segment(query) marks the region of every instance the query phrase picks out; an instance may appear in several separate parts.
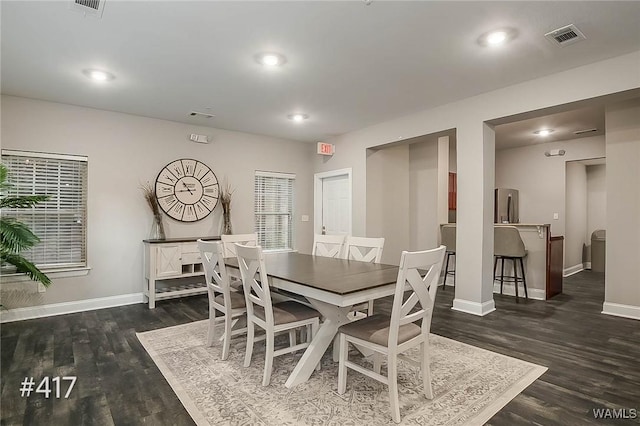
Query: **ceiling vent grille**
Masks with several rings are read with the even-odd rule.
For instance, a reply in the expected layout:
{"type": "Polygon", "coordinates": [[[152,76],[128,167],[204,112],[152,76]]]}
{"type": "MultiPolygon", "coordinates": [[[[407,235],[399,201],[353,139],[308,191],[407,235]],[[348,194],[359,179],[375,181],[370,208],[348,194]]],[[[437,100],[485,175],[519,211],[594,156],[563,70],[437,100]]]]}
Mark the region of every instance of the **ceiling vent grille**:
{"type": "Polygon", "coordinates": [[[581,135],[583,134],[596,132],[599,129],[595,128],[590,128],[592,129],[587,129],[575,131],[574,132],[575,135],[581,135]]]}
{"type": "Polygon", "coordinates": [[[577,42],[586,39],[585,35],[573,24],[571,24],[544,34],[546,35],[544,36],[555,44],[563,47],[577,42]]]}
{"type": "Polygon", "coordinates": [[[101,18],[103,13],[105,0],[70,0],[69,4],[69,8],[74,11],[81,13],[85,16],[90,16],[98,18],[101,18]]]}
{"type": "Polygon", "coordinates": [[[199,117],[209,119],[210,119],[216,116],[213,114],[202,112],[196,111],[192,111],[188,114],[192,117],[199,117]]]}

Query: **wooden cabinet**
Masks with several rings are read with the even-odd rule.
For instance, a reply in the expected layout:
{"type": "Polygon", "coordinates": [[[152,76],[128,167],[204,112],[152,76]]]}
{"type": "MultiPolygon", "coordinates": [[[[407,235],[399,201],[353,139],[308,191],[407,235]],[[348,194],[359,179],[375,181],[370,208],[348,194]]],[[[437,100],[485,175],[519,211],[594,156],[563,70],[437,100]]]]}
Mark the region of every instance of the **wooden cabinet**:
{"type": "MultiPolygon", "coordinates": [[[[175,238],[162,240],[144,240],[144,273],[145,283],[143,292],[148,301],[150,310],[154,308],[156,300],[206,293],[207,289],[204,277],[204,271],[197,245],[197,238],[175,238]]],[[[218,240],[220,237],[202,237],[206,240],[218,240]]]]}
{"type": "Polygon", "coordinates": [[[457,210],[457,174],[449,171],[448,190],[448,210],[457,210]]]}

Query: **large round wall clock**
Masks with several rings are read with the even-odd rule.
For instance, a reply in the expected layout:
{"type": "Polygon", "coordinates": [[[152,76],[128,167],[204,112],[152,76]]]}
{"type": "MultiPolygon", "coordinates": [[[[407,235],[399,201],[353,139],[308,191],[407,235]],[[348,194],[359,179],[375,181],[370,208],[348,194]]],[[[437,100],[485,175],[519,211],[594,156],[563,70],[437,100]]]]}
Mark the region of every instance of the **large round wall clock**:
{"type": "Polygon", "coordinates": [[[192,222],[200,220],[208,216],[217,205],[219,197],[219,184],[216,176],[212,170],[202,162],[192,159],[180,159],[170,163],[161,170],[157,177],[155,187],[156,195],[160,208],[169,216],[179,221],[186,222],[192,222]]]}

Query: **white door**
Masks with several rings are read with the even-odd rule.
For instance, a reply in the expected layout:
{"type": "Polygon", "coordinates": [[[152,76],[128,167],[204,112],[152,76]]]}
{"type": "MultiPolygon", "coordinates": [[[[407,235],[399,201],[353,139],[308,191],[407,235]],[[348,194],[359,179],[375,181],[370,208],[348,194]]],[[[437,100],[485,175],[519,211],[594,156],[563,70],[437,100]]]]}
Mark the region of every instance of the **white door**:
{"type": "Polygon", "coordinates": [[[316,175],[316,221],[316,232],[331,235],[346,235],[351,233],[351,176],[350,171],[339,170],[334,172],[329,172],[316,175]]]}

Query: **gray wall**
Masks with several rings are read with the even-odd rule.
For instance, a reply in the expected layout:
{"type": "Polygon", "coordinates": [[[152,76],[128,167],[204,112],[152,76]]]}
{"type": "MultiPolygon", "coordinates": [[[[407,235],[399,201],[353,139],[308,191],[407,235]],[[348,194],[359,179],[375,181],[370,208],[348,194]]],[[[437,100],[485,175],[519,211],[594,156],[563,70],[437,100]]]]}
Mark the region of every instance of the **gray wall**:
{"type": "Polygon", "coordinates": [[[594,136],[580,139],[539,144],[523,147],[501,150],[496,152],[496,160],[495,181],[496,187],[502,187],[518,189],[519,193],[520,223],[550,223],[552,235],[566,235],[565,224],[570,219],[565,212],[565,163],[569,161],[600,157],[605,156],[605,143],[604,136],[594,136]],[[545,157],[544,152],[555,149],[565,149],[565,156],[545,157]],[[553,216],[557,211],[559,219],[554,221],[553,216]]]}
{"type": "Polygon", "coordinates": [[[586,166],[587,182],[587,238],[590,239],[593,231],[597,229],[606,229],[606,164],[590,165],[586,166]]]}
{"type": "Polygon", "coordinates": [[[394,144],[386,148],[369,150],[367,157],[367,207],[368,215],[366,237],[385,237],[385,246],[382,263],[398,264],[402,250],[423,250],[436,247],[438,239],[438,141],[436,137],[423,137],[408,143],[394,144]]]}
{"type": "Polygon", "coordinates": [[[438,140],[434,139],[409,145],[409,185],[410,189],[409,208],[409,219],[410,239],[409,250],[425,250],[437,246],[439,237],[438,202],[438,140]]]}
{"type": "Polygon", "coordinates": [[[584,247],[589,244],[586,233],[587,229],[587,179],[586,166],[579,162],[566,162],[565,210],[566,216],[564,250],[564,269],[574,268],[570,272],[582,269],[583,265],[583,255],[584,247]]]}
{"type": "MultiPolygon", "coordinates": [[[[153,220],[141,193],[140,184],[146,181],[154,181],[160,169],[171,161],[183,157],[199,159],[211,167],[220,181],[226,177],[235,189],[232,205],[232,219],[235,233],[254,232],[253,202],[254,170],[263,170],[296,173],[295,200],[295,246],[304,252],[309,252],[312,240],[313,209],[312,162],[315,145],[243,133],[222,130],[68,105],[7,96],[2,96],[2,148],[83,155],[89,156],[88,199],[88,262],[91,270],[87,276],[57,279],[43,296],[42,303],[53,303],[137,293],[143,289],[143,239],[147,238],[153,220]],[[210,145],[192,143],[186,139],[190,133],[213,135],[213,141],[210,145]],[[311,215],[309,223],[299,221],[302,214],[311,215]]],[[[222,208],[218,206],[212,215],[199,222],[188,224],[180,223],[165,216],[168,237],[219,235],[222,208]]]]}
{"type": "Polygon", "coordinates": [[[606,279],[604,312],[627,312],[629,316],[640,318],[640,142],[640,100],[624,102],[606,109],[606,146],[607,168],[606,191],[607,202],[606,279]]]}
{"type": "Polygon", "coordinates": [[[366,234],[359,234],[354,231],[354,235],[385,238],[385,245],[382,258],[382,263],[393,264],[399,264],[400,252],[409,248],[409,167],[409,148],[406,144],[379,150],[369,150],[367,157],[367,211],[371,212],[370,219],[367,223],[366,234]]]}

